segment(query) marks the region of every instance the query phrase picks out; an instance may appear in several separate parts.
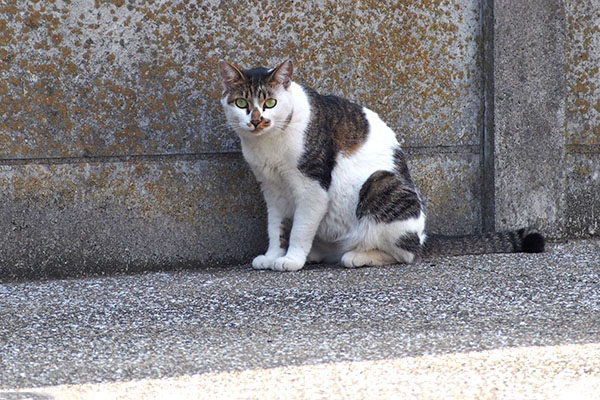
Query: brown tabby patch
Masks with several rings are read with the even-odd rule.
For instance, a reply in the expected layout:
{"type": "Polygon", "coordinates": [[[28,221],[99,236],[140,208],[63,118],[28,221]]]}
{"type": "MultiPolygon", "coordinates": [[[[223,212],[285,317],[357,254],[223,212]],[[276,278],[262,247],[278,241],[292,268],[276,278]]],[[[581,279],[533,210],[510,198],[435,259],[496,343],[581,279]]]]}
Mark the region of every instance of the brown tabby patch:
{"type": "Polygon", "coordinates": [[[311,108],[311,118],[306,131],[305,150],[298,167],[305,175],[318,180],[322,187],[327,190],[331,182],[331,173],[334,167],[337,154],[341,152],[345,155],[349,155],[356,151],[366,140],[369,130],[369,124],[362,107],[345,99],[333,95],[323,96],[309,88],[303,87],[308,96],[311,108]]]}
{"type": "MultiPolygon", "coordinates": [[[[335,145],[340,150],[347,156],[348,156],[355,152],[366,140],[368,130],[363,128],[357,128],[360,124],[360,120],[353,115],[349,115],[345,120],[339,122],[335,127],[333,132],[335,145]]],[[[359,115],[363,115],[361,110],[359,115]]]]}

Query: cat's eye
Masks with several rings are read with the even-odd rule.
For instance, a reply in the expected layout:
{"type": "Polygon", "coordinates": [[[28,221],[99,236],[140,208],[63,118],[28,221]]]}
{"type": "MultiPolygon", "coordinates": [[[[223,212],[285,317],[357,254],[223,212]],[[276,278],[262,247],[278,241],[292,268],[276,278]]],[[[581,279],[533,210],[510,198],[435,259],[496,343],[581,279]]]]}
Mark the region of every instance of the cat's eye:
{"type": "Polygon", "coordinates": [[[240,108],[244,108],[248,107],[248,103],[245,99],[241,98],[239,98],[235,100],[235,105],[240,108]]]}
{"type": "Polygon", "coordinates": [[[267,108],[273,108],[277,104],[277,100],[272,98],[268,98],[264,103],[264,107],[267,108]]]}

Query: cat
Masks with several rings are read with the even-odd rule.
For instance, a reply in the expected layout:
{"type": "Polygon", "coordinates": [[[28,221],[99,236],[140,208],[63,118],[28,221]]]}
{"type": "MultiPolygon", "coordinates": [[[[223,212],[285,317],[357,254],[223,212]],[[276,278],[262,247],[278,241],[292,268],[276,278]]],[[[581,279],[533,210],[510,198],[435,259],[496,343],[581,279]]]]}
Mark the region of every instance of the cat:
{"type": "Polygon", "coordinates": [[[411,177],[404,154],[394,133],[375,112],[343,98],[331,95],[321,95],[309,88],[292,81],[293,63],[289,59],[275,68],[269,69],[262,67],[245,70],[223,60],[218,65],[223,88],[221,103],[228,123],[239,136],[243,155],[260,184],[267,207],[267,228],[269,243],[266,253],[253,259],[253,268],[283,271],[298,271],[308,262],[339,263],[348,268],[414,262],[433,255],[476,254],[494,252],[544,252],[545,239],[538,231],[526,228],[514,231],[457,237],[425,234],[426,216],[423,199],[411,177]]]}

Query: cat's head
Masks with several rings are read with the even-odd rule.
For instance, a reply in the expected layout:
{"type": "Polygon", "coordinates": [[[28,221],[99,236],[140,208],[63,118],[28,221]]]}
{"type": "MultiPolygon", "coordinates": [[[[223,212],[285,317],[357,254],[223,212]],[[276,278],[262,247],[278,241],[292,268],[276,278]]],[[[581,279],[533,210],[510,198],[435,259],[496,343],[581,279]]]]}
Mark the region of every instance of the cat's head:
{"type": "Polygon", "coordinates": [[[254,137],[264,135],[270,132],[281,132],[286,121],[289,123],[292,107],[292,100],[290,90],[293,69],[292,62],[289,60],[284,62],[276,68],[270,69],[260,67],[247,70],[243,70],[234,65],[224,61],[220,61],[219,68],[224,90],[221,100],[228,122],[239,135],[254,137]]]}

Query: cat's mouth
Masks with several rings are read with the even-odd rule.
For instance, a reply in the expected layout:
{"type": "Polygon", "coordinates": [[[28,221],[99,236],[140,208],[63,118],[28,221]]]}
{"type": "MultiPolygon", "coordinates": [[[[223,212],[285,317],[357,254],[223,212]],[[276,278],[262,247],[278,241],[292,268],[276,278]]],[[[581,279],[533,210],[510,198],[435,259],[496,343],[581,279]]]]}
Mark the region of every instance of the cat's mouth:
{"type": "Polygon", "coordinates": [[[255,134],[259,133],[271,125],[271,121],[267,119],[262,119],[257,125],[253,122],[248,123],[247,125],[250,129],[254,127],[254,129],[250,131],[255,134]]]}

